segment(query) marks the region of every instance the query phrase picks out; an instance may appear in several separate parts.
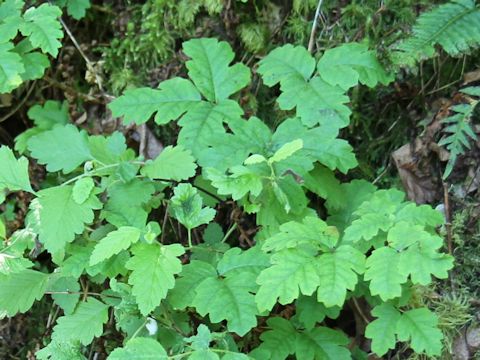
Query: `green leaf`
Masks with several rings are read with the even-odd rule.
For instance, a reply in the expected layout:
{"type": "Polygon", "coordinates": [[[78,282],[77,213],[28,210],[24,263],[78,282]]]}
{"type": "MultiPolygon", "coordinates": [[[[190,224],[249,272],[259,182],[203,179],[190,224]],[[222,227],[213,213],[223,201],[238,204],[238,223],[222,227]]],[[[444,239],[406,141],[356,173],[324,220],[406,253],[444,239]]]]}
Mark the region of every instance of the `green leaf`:
{"type": "Polygon", "coordinates": [[[99,263],[128,248],[139,240],[141,232],[138,228],[125,226],[127,227],[121,227],[117,230],[111,232],[96,245],[93,251],[89,262],[91,266],[99,263]]]}
{"type": "Polygon", "coordinates": [[[141,174],[152,179],[169,179],[177,181],[185,180],[195,175],[195,171],[196,167],[195,160],[191,155],[190,151],[186,150],[181,146],[171,147],[173,146],[169,146],[164,148],[158,157],[152,161],[148,161],[141,171],[141,174]]]}
{"type": "Polygon", "coordinates": [[[106,220],[117,227],[126,226],[131,226],[141,228],[145,226],[148,214],[143,206],[150,200],[155,189],[151,181],[134,179],[127,183],[117,182],[108,187],[107,191],[109,197],[102,213],[106,220]]]}
{"type": "Polygon", "coordinates": [[[262,342],[259,348],[258,348],[251,354],[254,355],[256,351],[260,350],[268,352],[270,356],[268,359],[282,360],[287,358],[289,355],[294,353],[296,348],[296,344],[297,332],[291,323],[286,319],[278,317],[272,317],[267,320],[267,323],[270,329],[264,332],[259,336],[262,342]]]}
{"type": "Polygon", "coordinates": [[[290,77],[281,82],[281,89],[282,93],[277,99],[280,109],[285,110],[291,110],[296,107],[297,114],[305,125],[311,127],[318,123],[323,124],[330,122],[340,128],[347,126],[349,122],[351,111],[345,104],[349,102],[349,98],[345,95],[343,90],[339,87],[330,85],[319,77],[314,77],[308,81],[298,77],[290,77]],[[332,122],[331,116],[335,120],[332,122]]]}
{"type": "Polygon", "coordinates": [[[286,142],[291,141],[292,137],[301,138],[304,144],[303,148],[289,158],[278,165],[286,165],[285,170],[291,169],[303,175],[307,172],[313,169],[313,162],[318,161],[332,170],[338,169],[344,173],[358,164],[352,151],[352,147],[345,141],[337,138],[339,131],[335,124],[323,125],[309,130],[298,118],[292,118],[285,121],[278,127],[275,133],[272,137],[272,142],[282,144],[286,142]],[[303,162],[302,167],[298,168],[299,163],[303,162]]]}
{"type": "Polygon", "coordinates": [[[278,233],[271,237],[267,238],[262,247],[263,251],[278,251],[289,248],[295,248],[302,244],[310,244],[319,247],[323,245],[326,248],[333,248],[337,243],[339,235],[337,230],[333,227],[329,226],[322,220],[317,217],[305,217],[302,222],[291,221],[281,225],[278,233]]]}
{"type": "Polygon", "coordinates": [[[61,170],[66,174],[71,172],[77,168],[86,161],[92,159],[89,147],[87,135],[83,131],[81,132],[73,125],[68,124],[63,126],[57,126],[50,130],[39,134],[31,138],[28,142],[28,148],[34,158],[38,159],[39,163],[47,165],[47,171],[52,172],[61,170]]]}
{"type": "Polygon", "coordinates": [[[193,303],[198,313],[203,316],[209,314],[210,320],[215,323],[227,320],[227,326],[229,331],[234,332],[241,336],[245,335],[251,328],[255,327],[257,323],[256,319],[257,309],[254,295],[250,293],[255,289],[254,277],[246,273],[229,274],[226,278],[210,277],[201,282],[195,290],[196,294],[193,303]]]}
{"type": "Polygon", "coordinates": [[[74,201],[72,196],[73,186],[58,186],[42,190],[38,193],[38,197],[31,202],[30,207],[31,214],[29,219],[34,219],[35,223],[38,227],[39,240],[51,254],[64,249],[65,244],[74,240],[76,234],[81,234],[84,230],[85,224],[91,223],[94,219],[94,214],[93,210],[101,208],[101,204],[96,197],[92,194],[88,200],[81,205],[74,201]]]}
{"type": "Polygon", "coordinates": [[[20,53],[21,58],[24,68],[24,72],[20,74],[23,81],[33,80],[42,78],[44,74],[45,70],[50,64],[47,56],[39,52],[31,52],[27,53],[20,53]]]}
{"type": "Polygon", "coordinates": [[[62,275],[67,276],[71,276],[75,278],[79,278],[85,269],[88,267],[89,259],[93,250],[93,243],[89,243],[86,247],[85,245],[82,246],[74,244],[67,245],[67,253],[72,254],[61,263],[61,267],[62,275]]]}
{"type": "Polygon", "coordinates": [[[350,246],[346,245],[341,245],[332,252],[323,254],[319,257],[317,270],[320,281],[320,285],[317,291],[317,297],[318,301],[323,302],[326,307],[338,306],[342,306],[345,301],[347,290],[354,290],[358,280],[357,274],[363,274],[365,265],[365,257],[361,252],[350,246]]]}
{"type": "Polygon", "coordinates": [[[334,173],[328,168],[318,165],[309,173],[304,176],[304,186],[308,189],[329,202],[330,208],[341,209],[346,200],[345,193],[341,187],[339,181],[335,177],[334,173]]]}
{"type": "Polygon", "coordinates": [[[350,352],[346,347],[350,341],[343,333],[324,327],[317,327],[312,330],[303,332],[297,336],[296,347],[296,351],[297,359],[314,360],[320,359],[331,360],[350,360],[351,358],[350,352]]]}
{"type": "MultiPolygon", "coordinates": [[[[21,75],[25,70],[22,60],[19,54],[11,51],[14,46],[10,41],[5,43],[0,43],[0,94],[9,92],[18,87],[23,81],[21,75]]],[[[0,31],[2,28],[0,25],[0,31]]]]}
{"type": "Polygon", "coordinates": [[[165,350],[160,343],[155,340],[151,338],[147,338],[137,337],[129,340],[123,348],[117,348],[108,356],[107,360],[143,360],[150,359],[167,360],[168,358],[167,354],[165,350]]]}
{"type": "Polygon", "coordinates": [[[79,342],[73,342],[57,340],[52,340],[48,346],[40,350],[35,353],[36,358],[40,360],[85,360],[86,358],[82,355],[79,342]]]}
{"type": "Polygon", "coordinates": [[[286,159],[292,155],[299,150],[303,148],[303,140],[301,139],[297,139],[283,145],[282,147],[275,152],[271,158],[268,159],[269,163],[279,162],[286,159]]]}
{"type": "Polygon", "coordinates": [[[414,203],[406,203],[396,214],[396,222],[404,221],[413,224],[428,226],[434,228],[438,226],[443,224],[445,221],[443,214],[440,211],[436,210],[429,205],[421,205],[419,206],[414,203]]]}
{"type": "Polygon", "coordinates": [[[279,47],[270,52],[265,58],[260,61],[258,71],[262,76],[264,83],[268,86],[272,86],[290,77],[298,77],[307,80],[311,77],[315,68],[315,60],[305,48],[301,46],[295,46],[288,44],[281,47],[279,47]]]}
{"type": "Polygon", "coordinates": [[[163,246],[159,244],[140,244],[132,249],[134,256],[127,262],[126,267],[132,271],[128,281],[133,287],[132,292],[136,299],[140,311],[143,315],[147,315],[157,307],[166,296],[169,289],[173,289],[175,282],[174,275],[181,272],[182,266],[178,256],[182,255],[185,251],[181,245],[177,244],[163,246]]]}
{"type": "Polygon", "coordinates": [[[285,305],[290,303],[299,297],[300,292],[305,295],[310,295],[316,290],[320,283],[319,277],[317,273],[317,266],[315,254],[311,249],[304,249],[300,248],[287,249],[272,255],[271,260],[272,266],[262,271],[258,277],[257,282],[260,286],[256,296],[256,301],[258,308],[261,312],[271,309],[278,300],[280,304],[285,305]]]}
{"type": "Polygon", "coordinates": [[[0,171],[0,190],[8,189],[11,191],[17,191],[22,190],[30,192],[34,192],[30,184],[28,169],[29,162],[24,156],[17,159],[15,157],[12,150],[6,146],[0,146],[0,163],[2,167],[0,171]]]}
{"type": "Polygon", "coordinates": [[[246,165],[252,165],[259,164],[263,162],[267,162],[267,159],[262,155],[258,154],[254,154],[250,156],[244,161],[245,166],[246,165]]]}
{"type": "Polygon", "coordinates": [[[67,13],[75,19],[77,20],[81,19],[85,16],[86,12],[86,10],[90,8],[91,6],[90,0],[67,0],[67,13]]]}
{"type": "Polygon", "coordinates": [[[329,224],[333,225],[342,230],[349,226],[354,218],[355,218],[354,213],[360,205],[371,198],[376,189],[376,187],[369,182],[362,180],[353,180],[352,182],[339,185],[341,191],[343,192],[344,196],[348,201],[344,201],[339,208],[332,200],[328,199],[326,204],[328,211],[331,216],[327,219],[329,224]]]}
{"type": "Polygon", "coordinates": [[[72,196],[75,202],[80,205],[84,203],[90,196],[95,185],[93,179],[90,177],[84,177],[75,182],[72,193],[72,196]]]}
{"type": "Polygon", "coordinates": [[[211,103],[204,101],[190,107],[185,115],[179,120],[178,125],[182,127],[178,139],[178,143],[191,151],[200,160],[203,151],[213,144],[218,136],[225,134],[225,128],[224,124],[228,124],[239,120],[243,114],[243,110],[236,101],[227,99],[215,103],[211,103]]]}
{"type": "Polygon", "coordinates": [[[192,229],[206,223],[212,221],[215,215],[215,210],[208,207],[202,207],[202,200],[196,189],[189,184],[179,184],[174,190],[174,195],[171,199],[170,208],[175,218],[188,229],[192,229]]]}
{"type": "MultiPolygon", "coordinates": [[[[11,254],[4,253],[0,253],[0,274],[8,275],[11,273],[17,273],[22,271],[35,265],[30,261],[23,257],[23,253],[16,256],[11,254]]],[[[0,220],[0,236],[1,238],[2,225],[4,221],[0,220]]],[[[12,238],[11,241],[19,239],[12,238]]]]}
{"type": "Polygon", "coordinates": [[[186,64],[189,76],[206,99],[212,102],[216,102],[227,99],[231,95],[246,86],[250,80],[250,71],[245,65],[241,64],[229,65],[234,58],[234,54],[229,44],[225,42],[220,42],[215,39],[200,38],[202,39],[193,39],[183,43],[183,50],[185,54],[191,58],[186,64]]]}
{"type": "Polygon", "coordinates": [[[160,83],[158,90],[147,88],[140,88],[126,91],[123,95],[110,103],[109,107],[115,117],[123,116],[126,124],[133,122],[139,125],[147,121],[156,112],[155,122],[159,124],[165,124],[180,117],[192,107],[201,100],[200,95],[192,83],[188,80],[180,78],[174,78],[160,83]]]}
{"type": "Polygon", "coordinates": [[[36,126],[43,130],[48,130],[52,129],[56,125],[65,125],[69,122],[68,106],[67,101],[61,103],[58,101],[47,100],[43,106],[37,104],[33,106],[29,109],[27,114],[29,118],[33,121],[36,126]]]}
{"type": "Polygon", "coordinates": [[[189,264],[183,266],[180,274],[180,278],[176,280],[175,286],[169,293],[169,303],[176,309],[184,309],[188,306],[192,306],[196,288],[204,279],[217,276],[217,272],[213,266],[205,262],[196,260],[192,260],[189,264]]]}
{"type": "MultiPolygon", "coordinates": [[[[17,34],[19,26],[22,22],[21,15],[21,11],[24,5],[24,0],[4,0],[0,5],[0,34],[2,34],[2,42],[6,42],[10,40],[14,39],[17,34]]],[[[0,65],[3,61],[3,58],[0,62],[0,65]]],[[[0,80],[0,84],[2,83],[0,80]]]]}
{"type": "Polygon", "coordinates": [[[372,315],[376,317],[377,319],[367,325],[365,335],[367,338],[372,339],[372,350],[379,356],[385,355],[389,349],[394,349],[396,342],[396,334],[397,324],[401,316],[400,312],[388,303],[384,303],[377,306],[372,310],[372,315]]]}
{"type": "Polygon", "coordinates": [[[296,302],[296,316],[300,322],[304,325],[306,329],[310,329],[314,328],[316,323],[320,323],[327,317],[332,319],[336,319],[339,315],[342,307],[334,307],[328,308],[323,304],[318,301],[315,296],[300,296],[296,302]]]}
{"type": "Polygon", "coordinates": [[[25,269],[20,271],[11,273],[7,275],[0,273],[0,317],[4,314],[8,316],[13,316],[19,312],[25,312],[31,308],[35,300],[40,300],[46,290],[48,279],[48,275],[34,270],[25,269]]]}
{"type": "Polygon", "coordinates": [[[220,275],[225,276],[229,276],[235,274],[243,274],[247,273],[252,274],[256,277],[264,269],[270,266],[269,256],[260,250],[259,246],[256,246],[244,251],[239,248],[232,248],[225,253],[219,262],[217,268],[220,275]]]}
{"type": "Polygon", "coordinates": [[[366,269],[364,279],[370,282],[369,288],[372,295],[379,295],[382,300],[386,301],[400,296],[402,291],[401,286],[407,280],[407,276],[401,273],[399,268],[400,254],[395,250],[389,247],[383,247],[373,251],[371,255],[367,258],[366,265],[366,269]]]}
{"type": "Polygon", "coordinates": [[[109,306],[91,297],[90,296],[86,302],[81,302],[73,314],[63,316],[57,319],[57,323],[53,330],[52,339],[58,341],[79,341],[84,345],[90,344],[94,338],[102,335],[103,331],[103,324],[107,322],[108,318],[108,310],[109,306]]]}
{"type": "Polygon", "coordinates": [[[57,6],[53,6],[49,4],[43,4],[38,7],[30,7],[24,14],[24,21],[20,26],[20,30],[23,36],[28,36],[29,40],[34,47],[39,47],[43,52],[51,54],[54,58],[58,55],[58,50],[61,46],[59,39],[63,38],[63,33],[61,29],[61,25],[57,18],[61,16],[61,10],[57,6]]]}
{"type": "MultiPolygon", "coordinates": [[[[128,159],[132,160],[134,157],[133,151],[127,151],[126,139],[122,133],[117,131],[107,137],[101,136],[90,136],[88,137],[90,151],[94,159],[103,164],[114,164],[121,163],[117,171],[124,181],[122,171],[126,165],[122,162],[128,159]]],[[[135,167],[135,165],[129,163],[130,168],[135,167]]],[[[135,175],[138,170],[135,168],[135,175]]],[[[124,180],[129,182],[130,179],[124,180]]]]}
{"type": "Polygon", "coordinates": [[[441,331],[437,328],[438,320],[436,315],[426,308],[419,308],[404,312],[397,324],[397,333],[399,341],[408,341],[410,338],[410,345],[414,351],[418,353],[425,352],[427,355],[432,356],[440,355],[442,350],[442,342],[443,336],[441,331]]]}
{"type": "Polygon", "coordinates": [[[452,269],[454,258],[450,255],[438,253],[431,247],[424,243],[413,245],[405,251],[400,254],[399,271],[404,274],[409,275],[413,284],[427,285],[432,282],[431,274],[440,279],[444,279],[448,278],[448,270],[452,269]],[[415,263],[415,267],[411,265],[415,263]]]}
{"type": "Polygon", "coordinates": [[[317,68],[320,75],[325,81],[332,85],[337,85],[346,90],[358,84],[359,82],[371,88],[375,87],[379,82],[385,85],[392,81],[392,77],[387,74],[377,59],[374,51],[368,50],[368,45],[357,43],[347,43],[328,50],[323,54],[318,63],[317,68]]]}
{"type": "Polygon", "coordinates": [[[189,337],[184,339],[186,341],[190,343],[193,350],[205,350],[209,349],[209,346],[212,341],[212,335],[210,331],[206,325],[202,324],[200,324],[197,329],[197,334],[194,336],[189,337]]]}
{"type": "Polygon", "coordinates": [[[48,287],[48,291],[57,292],[61,292],[55,294],[55,293],[51,295],[55,303],[63,310],[66,315],[73,313],[78,302],[80,298],[80,293],[60,294],[63,292],[80,292],[80,286],[77,278],[73,277],[68,277],[62,276],[61,272],[52,274],[50,277],[50,282],[48,287]]]}
{"type": "Polygon", "coordinates": [[[212,181],[212,185],[217,189],[218,194],[225,195],[231,195],[233,200],[239,200],[249,192],[254,196],[258,196],[263,188],[262,179],[256,172],[249,168],[242,166],[236,166],[230,169],[231,174],[227,175],[220,171],[214,168],[208,168],[204,169],[206,178],[212,181]]]}
{"type": "Polygon", "coordinates": [[[360,218],[353,221],[350,226],[345,229],[344,236],[344,240],[347,242],[351,242],[355,243],[363,239],[363,240],[368,241],[374,238],[378,234],[380,230],[386,231],[393,225],[393,221],[392,216],[388,216],[388,214],[384,214],[380,213],[371,213],[361,216],[360,218]]]}

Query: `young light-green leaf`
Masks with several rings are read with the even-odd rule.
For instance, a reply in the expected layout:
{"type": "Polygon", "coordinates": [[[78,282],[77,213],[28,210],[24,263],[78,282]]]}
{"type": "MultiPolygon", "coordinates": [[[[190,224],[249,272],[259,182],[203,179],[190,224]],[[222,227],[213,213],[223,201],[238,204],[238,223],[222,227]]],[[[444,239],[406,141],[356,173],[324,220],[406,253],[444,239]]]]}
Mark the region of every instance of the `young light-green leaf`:
{"type": "Polygon", "coordinates": [[[303,148],[303,140],[301,139],[297,139],[283,145],[280,149],[277,150],[271,158],[269,158],[268,162],[270,163],[279,162],[286,159],[292,155],[299,150],[303,148]]]}
{"type": "Polygon", "coordinates": [[[72,192],[72,197],[76,203],[81,205],[82,204],[89,198],[95,185],[94,180],[90,177],[84,177],[75,182],[72,192]]]}
{"type": "Polygon", "coordinates": [[[140,229],[133,227],[129,226],[125,226],[118,229],[109,233],[108,233],[106,237],[101,240],[95,247],[90,258],[89,262],[91,266],[99,263],[128,248],[139,240],[141,233],[140,229]]]}

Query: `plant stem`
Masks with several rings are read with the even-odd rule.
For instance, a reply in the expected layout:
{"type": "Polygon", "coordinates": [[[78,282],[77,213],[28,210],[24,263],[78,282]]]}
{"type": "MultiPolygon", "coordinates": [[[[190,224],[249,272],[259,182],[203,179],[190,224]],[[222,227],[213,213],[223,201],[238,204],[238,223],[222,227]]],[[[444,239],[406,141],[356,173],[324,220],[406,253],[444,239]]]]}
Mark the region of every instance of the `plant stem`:
{"type": "Polygon", "coordinates": [[[310,36],[308,47],[308,50],[311,54],[313,51],[313,49],[315,41],[315,37],[318,19],[320,15],[320,11],[323,1],[324,0],[319,0],[316,10],[311,31],[310,36]]]}
{"type": "Polygon", "coordinates": [[[237,227],[237,223],[234,223],[233,225],[227,232],[223,238],[221,242],[224,243],[237,227]]]}
{"type": "Polygon", "coordinates": [[[186,229],[188,230],[188,243],[190,250],[192,247],[192,243],[191,230],[190,228],[186,229]]]}

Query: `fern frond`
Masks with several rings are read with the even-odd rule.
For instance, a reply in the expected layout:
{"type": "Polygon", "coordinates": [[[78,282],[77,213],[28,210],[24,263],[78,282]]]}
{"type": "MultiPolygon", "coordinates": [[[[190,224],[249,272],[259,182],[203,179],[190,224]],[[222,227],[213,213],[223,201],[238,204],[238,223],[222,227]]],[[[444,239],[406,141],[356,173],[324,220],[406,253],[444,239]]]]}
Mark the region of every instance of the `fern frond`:
{"type": "Polygon", "coordinates": [[[480,6],[476,4],[474,0],[454,0],[421,15],[417,21],[413,28],[413,35],[396,46],[392,54],[392,61],[398,65],[406,65],[410,66],[414,65],[416,61],[433,57],[436,53],[435,46],[440,45],[442,49],[452,56],[466,53],[480,45],[480,6]]]}
{"type": "MultiPolygon", "coordinates": [[[[477,137],[470,124],[473,113],[480,100],[473,100],[468,104],[463,104],[452,107],[452,110],[455,114],[441,121],[449,125],[442,131],[447,134],[437,143],[441,146],[446,146],[446,148],[450,153],[450,157],[443,175],[444,179],[448,177],[451,173],[458,157],[459,156],[464,154],[466,150],[471,148],[470,140],[476,140],[477,137]]],[[[471,89],[474,89],[473,94],[480,93],[480,87],[475,88],[469,88],[464,90],[465,93],[472,93],[471,89]]]]}

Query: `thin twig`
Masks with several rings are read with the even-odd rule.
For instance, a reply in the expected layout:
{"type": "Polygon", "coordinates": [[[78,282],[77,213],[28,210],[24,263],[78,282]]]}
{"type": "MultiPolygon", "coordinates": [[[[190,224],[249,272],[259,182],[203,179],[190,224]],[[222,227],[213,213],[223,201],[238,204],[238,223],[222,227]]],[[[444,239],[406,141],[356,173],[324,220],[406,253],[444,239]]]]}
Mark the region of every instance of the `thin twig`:
{"type": "Polygon", "coordinates": [[[4,116],[5,117],[0,118],[0,123],[4,122],[5,121],[18,111],[24,104],[28,99],[34,88],[36,84],[36,81],[34,81],[31,86],[27,92],[26,96],[19,102],[17,106],[4,116]]]}
{"type": "Polygon", "coordinates": [[[86,55],[81,48],[79,44],[68,27],[65,23],[61,17],[60,19],[59,19],[64,29],[72,42],[82,57],[85,61],[87,66],[87,69],[94,74],[96,81],[97,84],[99,88],[102,93],[104,92],[102,84],[102,81],[95,69],[93,64],[86,55]]]}
{"type": "Polygon", "coordinates": [[[362,319],[367,325],[368,323],[369,325],[370,321],[364,313],[357,301],[355,297],[352,297],[352,301],[358,313],[362,319]]]}
{"type": "Polygon", "coordinates": [[[112,298],[121,299],[121,297],[112,295],[107,295],[99,293],[93,292],[73,291],[46,291],[45,294],[52,295],[56,294],[63,295],[84,295],[104,297],[112,298]]]}
{"type": "Polygon", "coordinates": [[[166,223],[168,218],[168,213],[169,203],[168,201],[165,207],[165,212],[164,216],[161,230],[162,232],[160,240],[161,245],[162,244],[164,243],[165,233],[166,233],[165,230],[166,223]]]}
{"type": "Polygon", "coordinates": [[[104,102],[95,97],[82,93],[79,92],[73,88],[63,83],[61,83],[47,76],[44,76],[43,79],[44,80],[50,85],[54,86],[67,93],[73,94],[74,95],[80,98],[85,101],[98,103],[99,104],[104,104],[104,102]]]}
{"type": "Polygon", "coordinates": [[[315,37],[318,19],[320,15],[321,8],[323,1],[324,0],[319,0],[316,10],[311,31],[310,36],[308,47],[308,50],[311,54],[313,51],[313,49],[315,41],[315,37]]]}

